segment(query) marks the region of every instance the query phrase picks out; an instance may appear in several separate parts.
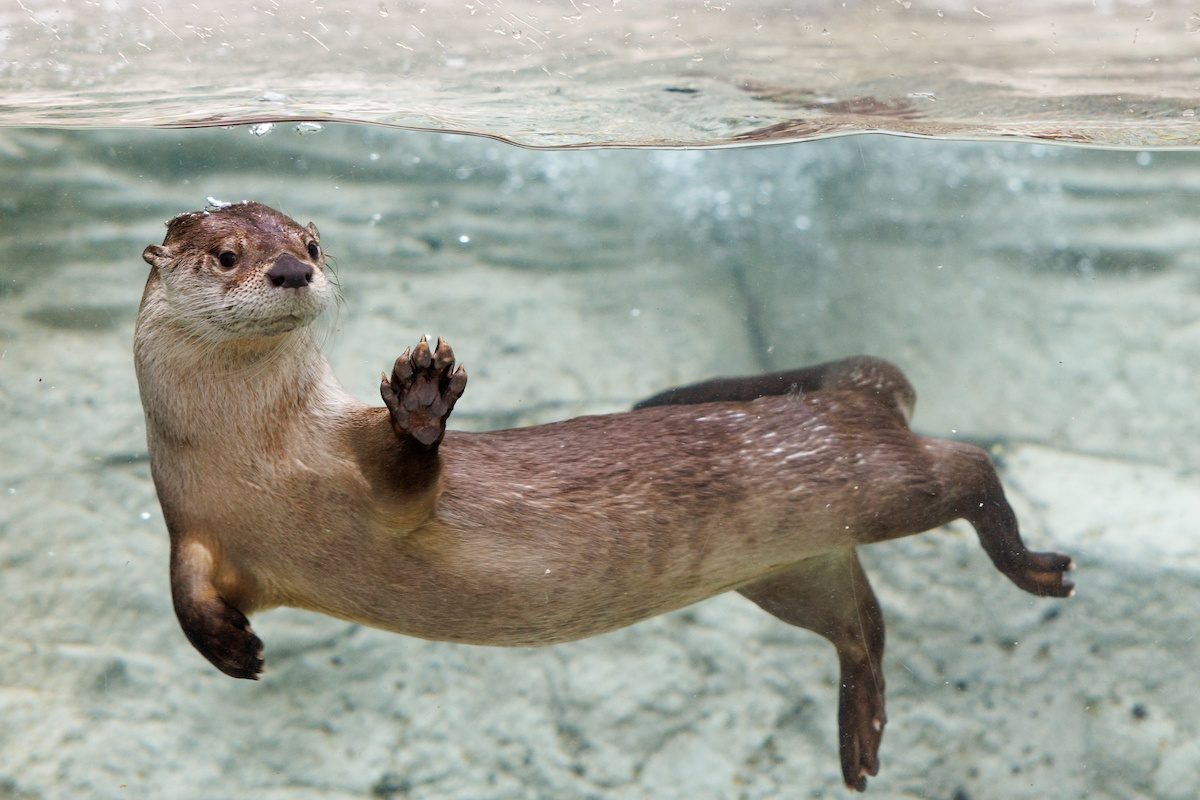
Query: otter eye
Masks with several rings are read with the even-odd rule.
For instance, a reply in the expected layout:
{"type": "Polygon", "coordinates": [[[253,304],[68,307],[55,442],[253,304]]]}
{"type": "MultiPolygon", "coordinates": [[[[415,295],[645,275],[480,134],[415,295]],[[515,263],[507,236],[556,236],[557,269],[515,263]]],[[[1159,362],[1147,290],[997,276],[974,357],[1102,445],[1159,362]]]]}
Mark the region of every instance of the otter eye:
{"type": "Polygon", "coordinates": [[[229,269],[233,268],[237,261],[237,257],[235,253],[231,251],[224,251],[219,254],[218,259],[220,266],[225,269],[229,269]]]}
{"type": "Polygon", "coordinates": [[[318,258],[320,251],[318,246],[316,242],[309,242],[307,247],[307,251],[311,259],[315,260],[318,258]]]}

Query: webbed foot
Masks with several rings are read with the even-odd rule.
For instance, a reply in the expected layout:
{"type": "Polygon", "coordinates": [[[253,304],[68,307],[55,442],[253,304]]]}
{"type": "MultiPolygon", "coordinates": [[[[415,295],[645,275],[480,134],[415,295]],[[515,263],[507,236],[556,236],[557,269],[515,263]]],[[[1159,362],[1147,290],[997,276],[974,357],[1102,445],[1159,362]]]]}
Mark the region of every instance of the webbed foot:
{"type": "Polygon", "coordinates": [[[851,663],[843,660],[841,671],[841,684],[839,700],[839,732],[840,756],[843,778],[848,788],[858,791],[865,791],[868,776],[875,776],[879,769],[879,748],[886,722],[882,676],[869,658],[851,663]]]}
{"type": "Polygon", "coordinates": [[[1036,596],[1065,598],[1074,595],[1074,583],[1064,574],[1074,569],[1074,564],[1069,556],[1059,553],[1025,551],[1018,557],[1010,560],[1002,559],[995,564],[1016,586],[1036,596]]]}

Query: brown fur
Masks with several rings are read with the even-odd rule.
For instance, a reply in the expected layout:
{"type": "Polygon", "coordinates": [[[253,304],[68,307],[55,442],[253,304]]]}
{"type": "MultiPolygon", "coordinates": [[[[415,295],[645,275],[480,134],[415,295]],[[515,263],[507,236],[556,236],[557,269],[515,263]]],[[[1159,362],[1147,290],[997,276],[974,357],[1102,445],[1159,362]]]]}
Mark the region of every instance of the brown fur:
{"type": "Polygon", "coordinates": [[[334,378],[306,326],[329,298],[322,257],[310,258],[318,233],[264,206],[250,203],[174,219],[162,246],[147,247],[144,257],[152,266],[138,319],[135,348],[153,475],[172,540],[172,586],[177,615],[191,642],[220,669],[235,677],[255,677],[262,668],[261,646],[244,615],[286,604],[423,638],[492,645],[543,645],[598,634],[735,589],[786,622],[815,631],[835,644],[842,664],[841,739],[843,772],[848,785],[859,789],[876,769],[884,719],[881,664],[884,622],[853,547],[934,528],[959,517],[970,519],[993,562],[1020,587],[1041,595],[1066,596],[1069,558],[1026,551],[987,455],[967,445],[915,436],[906,425],[916,396],[898,369],[864,357],[758,378],[717,381],[665,393],[632,412],[480,434],[440,433],[467,377],[452,370],[449,346],[406,352],[381,387],[389,408],[367,407],[347,395],[334,378]],[[280,289],[264,276],[283,255],[314,263],[310,286],[280,289]],[[238,255],[232,272],[219,264],[226,250],[238,255]]]}

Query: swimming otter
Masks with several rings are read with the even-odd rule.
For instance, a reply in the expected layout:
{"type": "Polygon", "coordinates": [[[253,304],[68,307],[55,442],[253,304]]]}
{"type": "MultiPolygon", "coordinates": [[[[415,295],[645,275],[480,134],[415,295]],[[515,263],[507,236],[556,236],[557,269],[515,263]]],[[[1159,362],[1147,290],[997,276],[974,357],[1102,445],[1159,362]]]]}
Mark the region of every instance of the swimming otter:
{"type": "Polygon", "coordinates": [[[142,256],[151,266],[136,325],[135,354],[153,476],[171,538],[171,583],[175,610],[188,640],[219,669],[232,677],[255,678],[263,668],[262,646],[245,615],[279,605],[295,606],[422,638],[491,645],[543,645],[602,633],[734,589],[783,621],[817,632],[835,644],[842,672],[839,719],[842,769],[846,784],[859,790],[878,769],[878,748],[885,720],[882,672],[884,621],[854,547],[912,534],[966,517],[995,566],[1026,592],[1059,598],[1071,593],[1068,556],[1027,551],[989,458],[974,446],[916,436],[907,428],[916,394],[898,369],[878,359],[855,358],[762,377],[707,382],[652,397],[630,412],[478,434],[445,431],[446,421],[468,380],[447,343],[422,341],[399,357],[380,385],[385,408],[362,405],[338,385],[308,328],[332,297],[318,231],[259,203],[246,202],[175,217],[162,244],[147,246],[142,256]]]}

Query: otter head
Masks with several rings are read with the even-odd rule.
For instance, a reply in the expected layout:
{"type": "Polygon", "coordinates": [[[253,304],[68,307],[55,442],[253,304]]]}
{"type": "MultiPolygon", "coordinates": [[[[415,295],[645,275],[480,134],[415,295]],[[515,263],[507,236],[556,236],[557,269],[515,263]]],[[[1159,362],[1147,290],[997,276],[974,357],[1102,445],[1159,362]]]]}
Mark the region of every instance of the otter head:
{"type": "Polygon", "coordinates": [[[169,305],[172,318],[196,335],[219,340],[241,339],[280,335],[309,324],[328,306],[334,292],[325,274],[325,259],[315,225],[302,226],[282,213],[260,203],[244,202],[203,211],[183,214],[170,220],[163,244],[146,246],[142,256],[157,275],[160,298],[169,305]]]}

